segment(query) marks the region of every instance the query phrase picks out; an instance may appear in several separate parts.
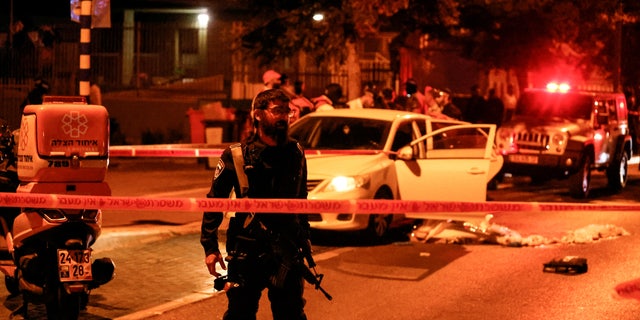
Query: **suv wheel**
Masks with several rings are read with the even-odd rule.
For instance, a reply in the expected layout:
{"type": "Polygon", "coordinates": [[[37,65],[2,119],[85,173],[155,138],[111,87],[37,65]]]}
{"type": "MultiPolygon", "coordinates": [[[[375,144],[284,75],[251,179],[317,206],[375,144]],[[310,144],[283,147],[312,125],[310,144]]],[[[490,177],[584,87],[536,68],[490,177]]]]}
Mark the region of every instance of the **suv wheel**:
{"type": "Polygon", "coordinates": [[[607,169],[607,175],[608,185],[611,190],[618,192],[622,190],[626,185],[628,177],[628,160],[626,152],[622,152],[620,156],[615,159],[614,160],[607,169]]]}
{"type": "Polygon", "coordinates": [[[580,199],[583,199],[588,197],[591,185],[590,186],[591,174],[590,166],[591,162],[591,156],[586,154],[580,159],[579,166],[579,170],[569,178],[569,190],[572,197],[580,199]]]}

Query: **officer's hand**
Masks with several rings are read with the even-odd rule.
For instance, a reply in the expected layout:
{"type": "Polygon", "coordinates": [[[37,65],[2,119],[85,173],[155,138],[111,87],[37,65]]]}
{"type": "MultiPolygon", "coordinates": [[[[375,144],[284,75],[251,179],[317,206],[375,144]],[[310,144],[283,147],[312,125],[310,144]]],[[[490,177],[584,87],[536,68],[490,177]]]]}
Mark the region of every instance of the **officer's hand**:
{"type": "Polygon", "coordinates": [[[216,271],[216,266],[215,268],[216,263],[219,263],[222,269],[226,271],[226,266],[223,258],[221,253],[220,252],[212,254],[206,256],[205,261],[206,264],[210,274],[216,276],[214,277],[219,277],[222,275],[216,271]]]}

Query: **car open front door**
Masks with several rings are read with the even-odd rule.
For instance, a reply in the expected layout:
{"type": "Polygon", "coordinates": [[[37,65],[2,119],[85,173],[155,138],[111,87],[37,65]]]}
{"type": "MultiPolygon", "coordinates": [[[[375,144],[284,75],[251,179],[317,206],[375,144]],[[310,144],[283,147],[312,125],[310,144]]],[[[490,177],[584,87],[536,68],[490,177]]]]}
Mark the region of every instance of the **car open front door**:
{"type": "MultiPolygon", "coordinates": [[[[414,152],[411,160],[399,156],[395,163],[397,173],[400,196],[401,200],[452,201],[486,201],[487,182],[493,177],[496,158],[494,151],[494,146],[496,126],[489,124],[464,124],[450,126],[434,131],[411,142],[412,148],[406,148],[405,151],[416,150],[415,146],[423,143],[426,153],[422,155],[414,152]]],[[[441,213],[407,213],[409,218],[448,219],[483,218],[486,213],[467,213],[443,212],[441,213]]]]}

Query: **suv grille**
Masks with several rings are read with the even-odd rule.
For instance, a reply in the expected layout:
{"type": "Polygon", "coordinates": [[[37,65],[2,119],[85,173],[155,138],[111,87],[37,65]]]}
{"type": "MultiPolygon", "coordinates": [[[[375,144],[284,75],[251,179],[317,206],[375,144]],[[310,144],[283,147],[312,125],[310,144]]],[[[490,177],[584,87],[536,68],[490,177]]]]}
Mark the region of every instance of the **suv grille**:
{"type": "Polygon", "coordinates": [[[307,192],[310,192],[318,186],[322,181],[323,180],[307,180],[307,186],[306,184],[307,190],[307,192]]]}
{"type": "Polygon", "coordinates": [[[547,150],[549,145],[550,140],[550,136],[546,134],[525,132],[519,132],[515,134],[514,141],[519,147],[521,149],[527,149],[534,150],[538,151],[547,150]]]}

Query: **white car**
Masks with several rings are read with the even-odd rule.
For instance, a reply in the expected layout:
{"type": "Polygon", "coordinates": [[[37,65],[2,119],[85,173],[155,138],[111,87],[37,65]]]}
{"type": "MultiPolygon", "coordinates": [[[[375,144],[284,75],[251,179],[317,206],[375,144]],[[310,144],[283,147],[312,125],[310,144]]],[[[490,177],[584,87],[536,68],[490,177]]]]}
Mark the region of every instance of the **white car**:
{"type": "MultiPolygon", "coordinates": [[[[494,152],[495,124],[471,124],[455,120],[440,119],[417,113],[378,109],[337,109],[312,113],[291,124],[290,135],[304,146],[307,155],[309,199],[390,199],[446,201],[486,201],[487,184],[500,169],[504,160],[494,152]]],[[[432,219],[448,219],[447,213],[430,213],[428,217],[421,213],[398,215],[381,213],[377,214],[321,213],[309,215],[312,229],[355,231],[366,230],[371,236],[382,237],[391,228],[409,220],[406,218],[432,219]]]]}

